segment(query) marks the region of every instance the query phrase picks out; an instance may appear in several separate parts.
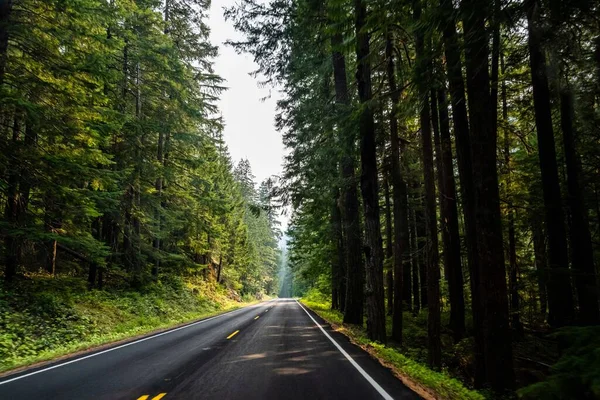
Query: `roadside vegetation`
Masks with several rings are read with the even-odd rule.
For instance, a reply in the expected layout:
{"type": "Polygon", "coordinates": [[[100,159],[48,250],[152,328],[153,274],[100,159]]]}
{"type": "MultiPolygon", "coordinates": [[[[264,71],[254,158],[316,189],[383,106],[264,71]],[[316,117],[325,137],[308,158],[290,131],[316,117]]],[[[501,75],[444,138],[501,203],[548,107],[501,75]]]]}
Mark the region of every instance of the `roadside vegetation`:
{"type": "Polygon", "coordinates": [[[88,291],[82,279],[63,277],[54,279],[44,276],[37,276],[23,281],[8,289],[0,287],[0,372],[40,361],[48,360],[74,352],[113,342],[199,319],[243,306],[259,300],[254,296],[247,295],[242,298],[214,282],[209,282],[202,279],[165,279],[158,283],[147,285],[142,291],[134,291],[127,287],[88,291]]]}
{"type": "MultiPolygon", "coordinates": [[[[427,366],[426,355],[426,348],[423,344],[426,334],[427,317],[413,317],[407,312],[405,316],[406,320],[405,331],[409,345],[401,346],[391,342],[386,345],[370,340],[367,331],[363,327],[343,323],[343,313],[331,308],[330,298],[313,288],[300,301],[333,326],[335,330],[345,335],[387,366],[409,386],[418,392],[423,391],[432,398],[454,400],[483,400],[487,397],[482,393],[468,388],[458,379],[450,375],[447,370],[439,372],[433,371],[427,366]]],[[[391,317],[387,317],[386,330],[391,334],[392,324],[391,317]]]]}

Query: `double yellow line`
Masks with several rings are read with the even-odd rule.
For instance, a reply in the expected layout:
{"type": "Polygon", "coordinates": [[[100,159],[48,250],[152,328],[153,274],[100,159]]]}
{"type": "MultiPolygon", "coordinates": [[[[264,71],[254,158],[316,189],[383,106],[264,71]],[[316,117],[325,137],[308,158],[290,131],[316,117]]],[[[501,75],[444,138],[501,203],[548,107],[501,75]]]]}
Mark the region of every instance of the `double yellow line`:
{"type": "MultiPolygon", "coordinates": [[[[151,400],[159,400],[163,398],[167,393],[160,393],[152,398],[151,400]]],[[[149,395],[142,395],[144,396],[140,396],[137,400],[147,400],[149,399],[149,395]]]]}

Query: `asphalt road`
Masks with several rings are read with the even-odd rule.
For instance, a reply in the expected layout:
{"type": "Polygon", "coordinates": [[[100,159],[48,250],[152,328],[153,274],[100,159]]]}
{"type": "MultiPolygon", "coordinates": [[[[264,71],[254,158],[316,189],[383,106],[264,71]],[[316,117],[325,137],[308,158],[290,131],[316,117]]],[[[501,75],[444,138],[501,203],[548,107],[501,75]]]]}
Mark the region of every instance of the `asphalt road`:
{"type": "Polygon", "coordinates": [[[419,397],[359,348],[353,345],[342,335],[332,331],[320,318],[291,299],[278,299],[245,308],[111,348],[0,378],[0,400],[35,399],[89,399],[126,400],[216,399],[220,400],[279,399],[418,399],[419,397]]]}

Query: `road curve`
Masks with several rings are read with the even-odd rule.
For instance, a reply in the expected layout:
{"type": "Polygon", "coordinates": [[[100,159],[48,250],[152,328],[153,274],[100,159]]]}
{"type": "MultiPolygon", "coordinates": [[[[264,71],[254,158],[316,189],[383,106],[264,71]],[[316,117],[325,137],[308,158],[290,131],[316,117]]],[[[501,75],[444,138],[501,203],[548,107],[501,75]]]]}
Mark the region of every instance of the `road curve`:
{"type": "Polygon", "coordinates": [[[0,380],[0,399],[69,399],[146,400],[197,399],[239,400],[260,399],[419,399],[418,395],[411,391],[361,349],[353,345],[342,335],[332,331],[324,321],[292,299],[279,299],[248,307],[115,347],[5,377],[0,380]]]}

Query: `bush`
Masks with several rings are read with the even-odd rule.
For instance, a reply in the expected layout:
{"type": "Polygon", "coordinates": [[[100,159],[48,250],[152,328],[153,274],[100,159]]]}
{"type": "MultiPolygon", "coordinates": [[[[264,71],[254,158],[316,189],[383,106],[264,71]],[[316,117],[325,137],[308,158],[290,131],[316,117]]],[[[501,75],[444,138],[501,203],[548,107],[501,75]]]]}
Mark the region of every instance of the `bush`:
{"type": "Polygon", "coordinates": [[[551,400],[574,399],[583,400],[600,398],[600,326],[592,327],[574,327],[564,328],[553,334],[559,341],[564,350],[562,356],[551,369],[551,373],[546,380],[519,390],[519,395],[525,399],[546,399],[551,400]]]}
{"type": "Polygon", "coordinates": [[[42,360],[49,359],[74,351],[170,326],[236,307],[240,304],[227,297],[224,289],[214,283],[192,279],[185,281],[179,278],[170,277],[144,287],[142,292],[123,290],[99,291],[86,289],[85,280],[71,278],[34,277],[17,283],[10,290],[0,286],[0,371],[42,360]]]}

